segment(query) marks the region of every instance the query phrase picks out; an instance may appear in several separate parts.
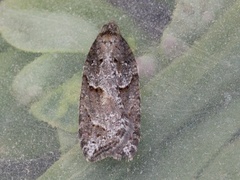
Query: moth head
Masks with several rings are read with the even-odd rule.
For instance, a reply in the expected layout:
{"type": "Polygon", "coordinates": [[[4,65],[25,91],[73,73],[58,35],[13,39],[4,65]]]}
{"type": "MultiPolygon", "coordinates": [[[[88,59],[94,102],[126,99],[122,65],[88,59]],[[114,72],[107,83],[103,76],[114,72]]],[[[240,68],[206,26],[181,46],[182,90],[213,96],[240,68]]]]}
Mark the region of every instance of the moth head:
{"type": "Polygon", "coordinates": [[[118,25],[113,21],[111,22],[110,22],[107,24],[103,25],[103,26],[100,33],[103,35],[104,34],[108,34],[106,33],[113,34],[120,34],[120,31],[118,25]]]}

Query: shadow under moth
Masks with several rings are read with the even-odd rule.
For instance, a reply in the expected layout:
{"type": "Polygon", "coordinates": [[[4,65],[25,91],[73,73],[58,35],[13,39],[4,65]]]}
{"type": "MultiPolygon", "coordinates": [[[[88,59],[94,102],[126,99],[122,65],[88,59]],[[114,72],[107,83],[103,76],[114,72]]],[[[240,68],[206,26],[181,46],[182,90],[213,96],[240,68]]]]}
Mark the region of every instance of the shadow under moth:
{"type": "Polygon", "coordinates": [[[93,162],[101,160],[107,157],[111,157],[118,160],[125,159],[132,160],[137,150],[137,146],[140,140],[140,102],[139,79],[136,61],[130,47],[120,33],[119,28],[114,22],[110,22],[102,27],[101,31],[92,45],[86,59],[83,72],[79,111],[79,131],[80,145],[87,160],[93,162]]]}

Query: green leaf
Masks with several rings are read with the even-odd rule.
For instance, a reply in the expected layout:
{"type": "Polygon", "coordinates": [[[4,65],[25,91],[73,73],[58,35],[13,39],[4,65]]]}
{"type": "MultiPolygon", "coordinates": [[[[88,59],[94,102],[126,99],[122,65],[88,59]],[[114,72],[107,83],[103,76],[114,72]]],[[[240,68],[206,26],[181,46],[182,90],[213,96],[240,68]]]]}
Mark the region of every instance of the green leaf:
{"type": "Polygon", "coordinates": [[[44,174],[39,178],[37,179],[50,179],[48,178],[55,179],[70,179],[72,176],[74,180],[76,177],[74,178],[75,173],[84,173],[91,165],[90,163],[86,163],[84,159],[82,157],[81,159],[81,154],[79,152],[79,145],[75,145],[72,149],[62,156],[52,167],[48,169],[46,173],[44,174]],[[61,175],[58,173],[61,172],[61,175]]]}
{"type": "MultiPolygon", "coordinates": [[[[181,130],[179,134],[165,144],[164,148],[165,149],[161,148],[162,152],[162,156],[159,160],[165,167],[159,172],[162,178],[175,179],[173,178],[182,179],[197,179],[201,177],[204,179],[216,179],[216,175],[208,172],[212,170],[210,169],[217,169],[221,167],[221,165],[217,165],[213,168],[212,163],[216,164],[216,161],[220,158],[222,153],[231,146],[229,142],[234,134],[239,131],[240,125],[239,117],[240,115],[239,109],[240,107],[240,97],[226,107],[228,108],[223,108],[220,112],[216,114],[214,113],[207,117],[201,122],[196,126],[192,125],[181,130]]],[[[236,154],[240,155],[238,151],[235,151],[229,158],[233,158],[236,154]]],[[[232,167],[233,163],[231,161],[229,161],[227,166],[232,167]]],[[[229,171],[229,175],[233,176],[234,169],[231,171],[229,171]]]]}
{"type": "Polygon", "coordinates": [[[74,76],[61,86],[60,86],[46,95],[39,101],[35,103],[31,106],[31,111],[35,117],[39,118],[38,119],[46,122],[54,127],[56,127],[68,132],[73,132],[71,133],[77,132],[78,128],[77,124],[78,120],[78,105],[80,90],[80,85],[81,73],[78,73],[74,75],[74,76]]]}
{"type": "Polygon", "coordinates": [[[0,5],[0,31],[5,39],[12,45],[23,50],[35,52],[76,52],[87,53],[90,47],[98,33],[102,25],[112,20],[117,21],[121,28],[122,33],[124,34],[127,41],[133,38],[138,41],[138,46],[144,46],[146,43],[147,37],[139,33],[140,31],[133,25],[133,21],[121,11],[115,8],[108,3],[96,0],[88,0],[54,1],[45,0],[41,1],[21,0],[9,0],[3,2],[0,5]],[[93,4],[97,9],[93,8],[93,4]]]}
{"type": "Polygon", "coordinates": [[[95,26],[80,17],[75,16],[62,13],[52,13],[47,11],[27,10],[21,10],[8,8],[3,6],[4,7],[0,7],[0,18],[2,26],[0,29],[3,37],[11,44],[18,48],[26,51],[39,52],[54,52],[58,51],[65,52],[79,52],[86,53],[91,45],[98,31],[96,30],[95,26]]]}
{"type": "Polygon", "coordinates": [[[235,0],[231,1],[225,0],[207,0],[203,2],[201,1],[182,0],[176,4],[176,8],[173,14],[172,21],[166,29],[163,34],[161,43],[159,48],[161,60],[161,63],[165,66],[170,62],[177,57],[181,56],[185,52],[193,45],[195,41],[202,37],[211,27],[228,9],[230,7],[235,3],[235,0]]]}
{"type": "Polygon", "coordinates": [[[67,132],[62,130],[63,129],[58,128],[57,130],[60,144],[60,150],[62,154],[63,152],[63,154],[67,152],[78,142],[79,142],[79,140],[76,132],[72,133],[67,132]]]}
{"type": "Polygon", "coordinates": [[[83,60],[80,55],[76,54],[44,54],[36,59],[32,62],[23,68],[21,72],[15,77],[13,84],[13,88],[14,94],[17,100],[22,104],[26,105],[40,97],[45,93],[57,87],[71,77],[82,68],[83,60]]]}
{"type": "Polygon", "coordinates": [[[45,123],[38,122],[33,116],[29,114],[27,109],[18,105],[14,98],[11,94],[11,87],[14,76],[28,63],[38,56],[38,54],[28,53],[22,52],[15,49],[9,48],[4,52],[0,53],[0,95],[0,137],[0,158],[3,160],[29,159],[33,159],[42,155],[47,152],[57,150],[59,147],[57,139],[55,130],[50,127],[45,123]]]}
{"type": "MultiPolygon", "coordinates": [[[[186,123],[197,114],[201,114],[203,110],[217,105],[221,103],[223,99],[223,93],[227,91],[231,88],[231,91],[237,91],[239,87],[238,79],[239,75],[240,62],[238,58],[238,50],[240,47],[239,40],[235,38],[240,24],[235,23],[238,18],[239,9],[238,6],[233,6],[224,17],[216,23],[202,39],[185,54],[174,62],[148,84],[144,88],[142,92],[143,106],[143,114],[145,118],[150,119],[153,124],[147,126],[151,131],[155,131],[156,138],[161,139],[186,123]],[[222,22],[229,22],[225,26],[221,26],[222,22]],[[230,33],[226,37],[226,32],[230,33]]],[[[153,139],[153,137],[149,137],[149,139],[153,139]]]]}
{"type": "Polygon", "coordinates": [[[240,170],[239,158],[240,154],[239,153],[240,144],[239,137],[235,141],[230,143],[226,146],[225,146],[217,153],[217,157],[213,159],[213,160],[209,166],[199,178],[200,179],[222,179],[220,178],[229,179],[238,179],[239,177],[239,168],[240,170]]]}

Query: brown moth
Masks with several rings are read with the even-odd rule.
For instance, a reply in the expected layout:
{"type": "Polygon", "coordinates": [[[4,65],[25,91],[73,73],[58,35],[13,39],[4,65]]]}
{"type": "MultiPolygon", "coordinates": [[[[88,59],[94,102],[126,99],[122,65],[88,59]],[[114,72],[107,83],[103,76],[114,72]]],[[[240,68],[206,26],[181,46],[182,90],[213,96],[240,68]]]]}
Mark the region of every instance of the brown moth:
{"type": "Polygon", "coordinates": [[[114,22],[110,22],[102,27],[101,31],[94,42],[87,56],[84,66],[80,99],[79,116],[79,131],[80,145],[87,160],[93,162],[101,160],[107,157],[111,157],[118,160],[124,158],[131,161],[137,150],[137,147],[140,140],[140,102],[139,79],[136,61],[132,52],[129,46],[120,33],[119,28],[114,22]]]}

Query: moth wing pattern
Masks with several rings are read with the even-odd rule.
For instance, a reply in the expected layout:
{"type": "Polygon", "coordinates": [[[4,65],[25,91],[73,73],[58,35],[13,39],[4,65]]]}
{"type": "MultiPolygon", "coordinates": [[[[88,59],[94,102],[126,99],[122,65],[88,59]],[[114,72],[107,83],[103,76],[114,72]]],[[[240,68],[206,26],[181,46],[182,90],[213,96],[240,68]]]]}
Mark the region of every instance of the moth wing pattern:
{"type": "Polygon", "coordinates": [[[91,47],[86,59],[83,72],[79,111],[79,129],[80,145],[87,160],[93,162],[101,160],[107,157],[111,157],[118,160],[125,158],[131,161],[137,150],[137,146],[140,140],[140,104],[139,79],[136,61],[130,47],[121,35],[118,27],[113,21],[104,26],[91,47]]]}

